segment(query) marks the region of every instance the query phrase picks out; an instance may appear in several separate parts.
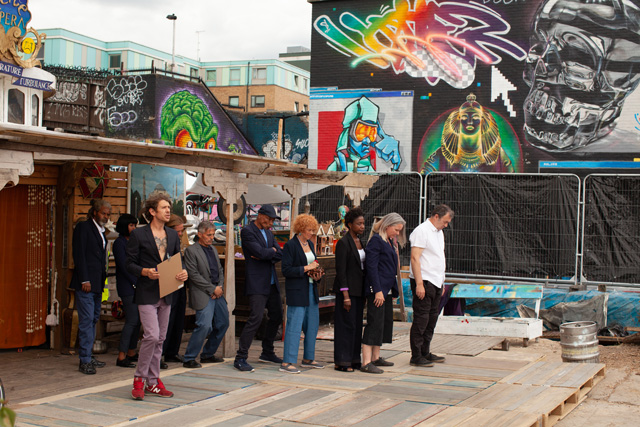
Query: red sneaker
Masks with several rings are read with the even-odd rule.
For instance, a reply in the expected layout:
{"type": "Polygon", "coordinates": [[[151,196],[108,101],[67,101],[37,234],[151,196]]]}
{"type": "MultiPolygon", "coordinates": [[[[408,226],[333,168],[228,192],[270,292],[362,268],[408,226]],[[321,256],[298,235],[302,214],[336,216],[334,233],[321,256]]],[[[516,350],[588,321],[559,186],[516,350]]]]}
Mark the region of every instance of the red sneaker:
{"type": "Polygon", "coordinates": [[[135,377],[134,376],[133,389],[131,393],[133,399],[136,400],[143,400],[145,394],[144,390],[145,382],[143,378],[135,377]]]}
{"type": "Polygon", "coordinates": [[[168,398],[173,397],[173,393],[166,389],[164,385],[160,379],[157,379],[158,383],[154,385],[149,385],[145,388],[145,392],[148,393],[156,395],[160,397],[164,397],[168,398]]]}

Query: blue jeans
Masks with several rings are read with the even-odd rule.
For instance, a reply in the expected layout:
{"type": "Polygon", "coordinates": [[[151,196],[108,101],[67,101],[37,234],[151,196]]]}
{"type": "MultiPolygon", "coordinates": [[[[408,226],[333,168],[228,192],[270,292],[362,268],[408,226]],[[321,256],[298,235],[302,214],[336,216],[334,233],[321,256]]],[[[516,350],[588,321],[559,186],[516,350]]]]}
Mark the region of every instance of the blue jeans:
{"type": "Polygon", "coordinates": [[[201,358],[208,358],[213,356],[217,350],[224,337],[229,325],[229,314],[226,300],[223,296],[217,299],[210,299],[207,305],[204,309],[196,311],[196,327],[191,336],[186,349],[184,359],[185,361],[195,360],[202,348],[201,358]],[[209,337],[203,349],[203,344],[208,335],[209,337]]]}
{"type": "Polygon", "coordinates": [[[309,298],[309,306],[287,306],[287,321],[285,333],[283,362],[293,364],[297,363],[299,349],[299,345],[301,332],[304,332],[304,345],[303,360],[315,360],[315,347],[316,339],[319,327],[319,307],[314,298],[313,285],[310,283],[309,298]]]}
{"type": "Polygon", "coordinates": [[[87,293],[77,289],[75,292],[75,297],[77,308],[79,322],[78,327],[79,355],[80,363],[89,363],[91,360],[93,347],[96,334],[96,326],[100,317],[102,294],[90,292],[87,293]]]}
{"type": "Polygon", "coordinates": [[[123,305],[125,317],[125,324],[121,333],[121,338],[119,346],[119,351],[125,353],[129,350],[136,350],[140,331],[140,321],[138,307],[134,300],[134,295],[121,296],[121,298],[123,305]]]}

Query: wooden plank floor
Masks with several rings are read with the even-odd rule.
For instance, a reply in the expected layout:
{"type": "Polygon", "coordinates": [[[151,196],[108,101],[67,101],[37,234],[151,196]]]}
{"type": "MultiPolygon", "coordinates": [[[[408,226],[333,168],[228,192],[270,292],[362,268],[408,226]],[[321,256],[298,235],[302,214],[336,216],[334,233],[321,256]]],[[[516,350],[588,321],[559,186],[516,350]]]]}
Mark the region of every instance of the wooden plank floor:
{"type": "MultiPolygon", "coordinates": [[[[309,427],[318,426],[361,427],[458,426],[551,426],[575,407],[605,374],[604,365],[549,362],[534,353],[489,351],[500,342],[479,337],[436,336],[434,352],[445,355],[446,361],[427,368],[410,366],[407,323],[396,329],[406,333],[394,335],[394,342],[381,350],[381,355],[395,364],[379,376],[358,372],[346,373],[332,370],[333,342],[318,340],[315,358],[328,364],[326,369],[304,369],[296,375],[279,372],[277,365],[256,362],[261,345],[254,343],[249,359],[256,371],[251,373],[240,372],[233,368],[232,359],[198,369],[176,369],[162,372],[163,383],[176,394],[171,400],[150,396],[141,402],[130,399],[131,383],[121,381],[98,389],[94,388],[41,403],[31,404],[19,409],[17,426],[120,426],[129,425],[156,426],[160,425],[199,426],[248,426],[309,427]],[[479,354],[475,357],[456,355],[460,352],[479,354]]],[[[277,342],[276,351],[280,353],[282,344],[277,342]]]]}

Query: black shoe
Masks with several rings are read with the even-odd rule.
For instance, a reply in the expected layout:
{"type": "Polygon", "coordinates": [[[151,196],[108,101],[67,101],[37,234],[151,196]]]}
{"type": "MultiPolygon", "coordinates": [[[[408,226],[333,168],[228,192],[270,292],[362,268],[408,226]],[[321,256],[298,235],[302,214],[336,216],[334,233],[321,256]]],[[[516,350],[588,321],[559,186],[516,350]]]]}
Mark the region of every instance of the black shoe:
{"type": "Polygon", "coordinates": [[[200,362],[203,363],[220,363],[224,362],[224,359],[215,355],[214,355],[210,357],[201,357],[200,362]]]}
{"type": "Polygon", "coordinates": [[[84,374],[91,375],[96,374],[96,370],[93,364],[89,362],[90,363],[80,363],[79,366],[79,371],[83,373],[84,374]]]}
{"type": "Polygon", "coordinates": [[[386,360],[381,357],[378,358],[378,359],[372,362],[375,366],[383,366],[387,367],[394,366],[394,363],[386,360]]]}
{"type": "Polygon", "coordinates": [[[136,367],[136,364],[132,362],[129,358],[125,356],[125,358],[121,360],[117,358],[116,365],[120,367],[132,368],[136,367]]]}
{"type": "Polygon", "coordinates": [[[184,363],[185,361],[183,357],[178,354],[171,356],[165,356],[164,359],[165,362],[174,363],[184,363]]]}
{"type": "Polygon", "coordinates": [[[183,367],[188,368],[201,368],[202,366],[201,364],[194,360],[191,360],[183,362],[183,367]]]}
{"type": "Polygon", "coordinates": [[[434,355],[436,354],[430,353],[426,356],[425,357],[428,361],[438,363],[442,363],[445,361],[445,357],[434,355]]]}
{"type": "Polygon", "coordinates": [[[99,361],[94,357],[92,356],[90,364],[91,363],[94,367],[99,368],[101,368],[107,365],[105,364],[107,363],[99,361]]]}
{"type": "Polygon", "coordinates": [[[358,363],[352,363],[351,367],[355,370],[360,370],[361,366],[362,368],[362,363],[356,362],[358,363]]]}
{"type": "Polygon", "coordinates": [[[371,362],[369,364],[363,365],[360,369],[361,372],[376,374],[381,374],[385,372],[371,362]]]}
{"type": "Polygon", "coordinates": [[[423,367],[432,367],[433,363],[425,358],[425,357],[422,356],[418,358],[414,358],[410,359],[410,365],[414,366],[423,367]]]}
{"type": "Polygon", "coordinates": [[[165,364],[165,362],[161,360],[160,363],[160,369],[168,369],[168,366],[166,362],[165,364]]]}
{"type": "Polygon", "coordinates": [[[137,353],[133,356],[126,356],[127,358],[133,362],[137,362],[138,360],[139,354],[137,353]]]}
{"type": "Polygon", "coordinates": [[[262,353],[259,357],[259,361],[264,362],[268,362],[278,364],[282,364],[283,360],[273,353],[274,354],[268,354],[262,353]]]}

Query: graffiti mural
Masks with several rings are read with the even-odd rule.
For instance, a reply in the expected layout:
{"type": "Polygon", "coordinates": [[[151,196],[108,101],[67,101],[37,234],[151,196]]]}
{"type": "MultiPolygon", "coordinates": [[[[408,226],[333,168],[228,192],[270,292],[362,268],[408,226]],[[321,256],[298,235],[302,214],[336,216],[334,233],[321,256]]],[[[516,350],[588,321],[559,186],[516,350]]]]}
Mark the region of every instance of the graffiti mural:
{"type": "Polygon", "coordinates": [[[310,135],[316,135],[319,142],[316,153],[310,146],[310,167],[335,171],[365,172],[409,170],[411,148],[410,143],[411,138],[410,129],[404,127],[411,115],[413,91],[389,92],[376,90],[364,91],[316,90],[311,95],[311,118],[310,135]],[[314,121],[318,126],[313,126],[314,121]],[[317,154],[311,155],[312,151],[317,154]]]}
{"type": "Polygon", "coordinates": [[[636,53],[640,44],[640,4],[635,0],[369,0],[333,1],[313,2],[312,64],[309,166],[326,169],[363,171],[382,170],[446,171],[537,172],[549,162],[580,161],[587,165],[603,161],[632,161],[640,151],[640,67],[640,58],[636,53]],[[381,104],[375,93],[412,93],[391,122],[388,114],[399,109],[381,104]],[[364,98],[379,108],[380,124],[375,129],[362,123],[377,121],[364,98]],[[375,150],[387,135],[397,142],[397,149],[375,150]]]}
{"type": "Polygon", "coordinates": [[[257,153],[205,85],[155,74],[136,76],[115,76],[108,81],[105,88],[106,106],[105,131],[108,136],[125,139],[142,140],[153,143],[190,149],[199,149],[216,150],[253,155],[257,153]]]}

